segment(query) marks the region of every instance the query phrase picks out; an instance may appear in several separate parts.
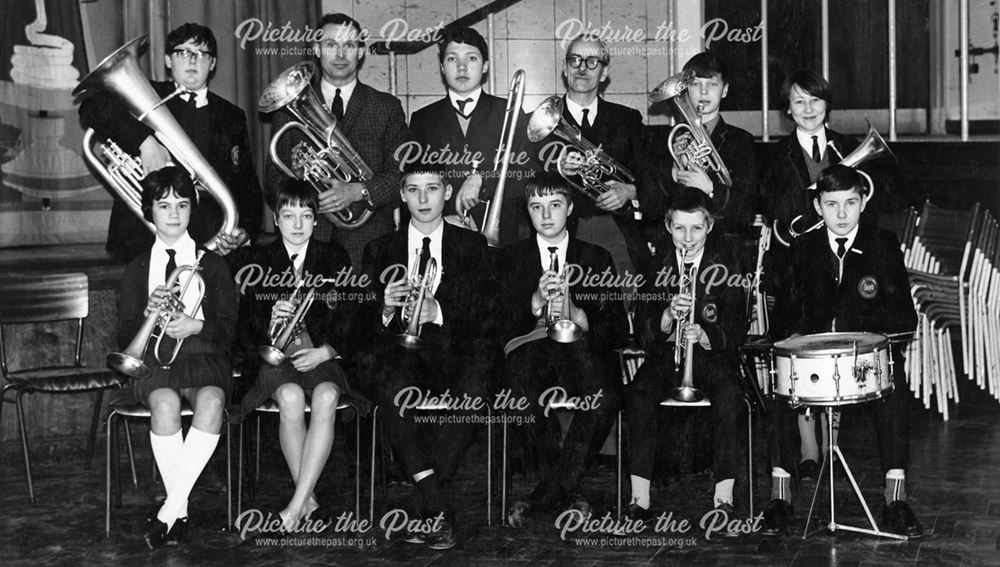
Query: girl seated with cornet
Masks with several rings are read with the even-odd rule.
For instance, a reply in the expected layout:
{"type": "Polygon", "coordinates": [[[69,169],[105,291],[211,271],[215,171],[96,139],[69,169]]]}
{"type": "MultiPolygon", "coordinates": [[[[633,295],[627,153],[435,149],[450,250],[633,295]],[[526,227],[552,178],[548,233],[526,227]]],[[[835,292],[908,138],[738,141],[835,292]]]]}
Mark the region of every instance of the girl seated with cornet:
{"type": "Polygon", "coordinates": [[[188,496],[217,445],[231,379],[230,346],[234,333],[236,314],[236,299],[229,270],[221,258],[197,245],[187,232],[192,209],[197,205],[196,192],[190,177],[183,169],[171,166],[149,174],[143,181],[142,208],[145,219],[155,225],[156,238],[151,248],[130,263],[123,274],[118,307],[118,341],[123,346],[134,340],[148,318],[158,318],[165,326],[163,340],[149,339],[142,361],[148,371],[148,378],[131,380],[131,386],[136,399],[149,407],[151,414],[151,448],[166,490],[166,500],[156,513],[148,518],[145,539],[150,548],[178,542],[186,532],[188,496]],[[192,424],[185,439],[181,426],[182,397],[195,409],[192,424]],[[179,303],[175,293],[183,288],[179,303]]]}

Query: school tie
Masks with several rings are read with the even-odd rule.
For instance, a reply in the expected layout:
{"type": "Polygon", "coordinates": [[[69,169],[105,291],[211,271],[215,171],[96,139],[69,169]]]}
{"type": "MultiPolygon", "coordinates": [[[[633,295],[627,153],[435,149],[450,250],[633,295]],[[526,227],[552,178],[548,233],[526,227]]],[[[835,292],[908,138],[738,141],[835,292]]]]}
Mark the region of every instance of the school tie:
{"type": "Polygon", "coordinates": [[[818,136],[813,135],[812,138],[812,158],[815,163],[820,163],[822,159],[820,150],[818,142],[818,136]]]}
{"type": "Polygon", "coordinates": [[[846,243],[848,239],[844,237],[834,239],[838,246],[837,253],[838,258],[843,258],[846,252],[846,243]]]}
{"type": "Polygon", "coordinates": [[[427,265],[431,257],[430,247],[431,237],[424,237],[419,259],[419,272],[422,277],[426,273],[427,265]]]}
{"type": "Polygon", "coordinates": [[[166,249],[166,253],[168,254],[169,258],[165,269],[164,282],[168,282],[171,275],[177,267],[175,259],[176,250],[172,249],[166,249]]]}
{"type": "Polygon", "coordinates": [[[331,105],[331,112],[338,122],[343,119],[344,111],[344,106],[343,99],[341,96],[341,89],[338,87],[335,91],[335,95],[331,105]]]}
{"type": "Polygon", "coordinates": [[[463,117],[467,117],[465,110],[466,105],[471,102],[472,102],[473,98],[464,98],[466,99],[456,101],[459,108],[458,109],[459,114],[463,116],[463,117]]]}
{"type": "Polygon", "coordinates": [[[554,266],[554,270],[557,274],[559,273],[558,246],[551,246],[547,248],[550,252],[550,265],[554,266]]]}

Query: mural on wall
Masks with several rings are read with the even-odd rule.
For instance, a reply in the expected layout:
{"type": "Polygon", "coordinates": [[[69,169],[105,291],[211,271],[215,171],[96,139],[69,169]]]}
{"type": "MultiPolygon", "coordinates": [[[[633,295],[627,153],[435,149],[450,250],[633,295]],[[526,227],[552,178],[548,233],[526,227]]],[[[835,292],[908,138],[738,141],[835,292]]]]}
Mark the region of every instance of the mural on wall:
{"type": "Polygon", "coordinates": [[[105,237],[111,197],[90,174],[80,154],[82,137],[75,106],[70,93],[87,70],[79,3],[54,0],[9,0],[4,3],[0,41],[0,166],[3,176],[0,183],[0,246],[90,242],[102,242],[105,237]]]}

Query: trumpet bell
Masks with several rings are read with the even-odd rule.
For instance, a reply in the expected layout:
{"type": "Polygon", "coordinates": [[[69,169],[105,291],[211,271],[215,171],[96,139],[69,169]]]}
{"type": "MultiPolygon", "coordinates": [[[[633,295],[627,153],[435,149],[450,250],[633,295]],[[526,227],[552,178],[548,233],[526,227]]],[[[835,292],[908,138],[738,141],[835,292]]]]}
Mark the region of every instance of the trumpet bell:
{"type": "Polygon", "coordinates": [[[560,319],[549,326],[547,330],[548,337],[558,343],[572,343],[578,341],[584,334],[580,326],[571,320],[567,319],[560,319]]]}
{"type": "Polygon", "coordinates": [[[395,335],[395,343],[400,346],[412,350],[417,350],[425,348],[425,341],[420,336],[403,333],[395,335]]]}
{"type": "Polygon", "coordinates": [[[683,403],[695,403],[700,402],[706,399],[705,394],[700,390],[692,386],[682,386],[684,385],[671,389],[668,395],[668,401],[673,401],[683,403]]]}
{"type": "Polygon", "coordinates": [[[135,357],[125,353],[113,352],[106,355],[106,364],[108,368],[125,375],[135,380],[141,380],[148,379],[151,375],[151,371],[147,365],[142,361],[135,357]]]}
{"type": "Polygon", "coordinates": [[[281,366],[287,361],[288,357],[282,350],[271,345],[262,345],[258,350],[259,355],[264,361],[273,366],[281,366]]]}

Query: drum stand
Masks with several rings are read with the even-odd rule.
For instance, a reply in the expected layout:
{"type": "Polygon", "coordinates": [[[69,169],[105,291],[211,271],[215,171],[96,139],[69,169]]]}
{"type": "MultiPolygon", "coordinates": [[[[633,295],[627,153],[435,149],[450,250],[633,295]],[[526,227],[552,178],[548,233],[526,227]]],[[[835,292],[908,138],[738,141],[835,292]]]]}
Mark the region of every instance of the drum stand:
{"type": "Polygon", "coordinates": [[[827,453],[822,464],[813,497],[803,535],[803,540],[809,536],[808,529],[811,520],[824,471],[828,471],[829,475],[830,511],[830,520],[826,528],[831,532],[836,532],[838,529],[899,540],[908,540],[907,536],[881,531],[877,525],[848,464],[838,445],[834,442],[832,414],[835,407],[826,407],[829,440],[827,453]],[[863,508],[872,529],[856,527],[837,523],[835,515],[835,503],[833,462],[834,456],[837,456],[847,475],[857,497],[863,508]]]}

